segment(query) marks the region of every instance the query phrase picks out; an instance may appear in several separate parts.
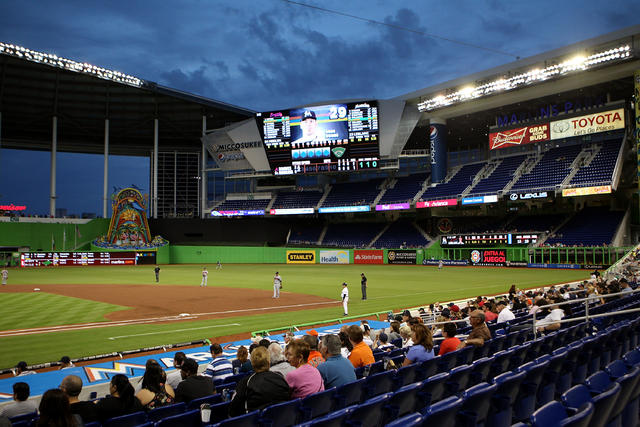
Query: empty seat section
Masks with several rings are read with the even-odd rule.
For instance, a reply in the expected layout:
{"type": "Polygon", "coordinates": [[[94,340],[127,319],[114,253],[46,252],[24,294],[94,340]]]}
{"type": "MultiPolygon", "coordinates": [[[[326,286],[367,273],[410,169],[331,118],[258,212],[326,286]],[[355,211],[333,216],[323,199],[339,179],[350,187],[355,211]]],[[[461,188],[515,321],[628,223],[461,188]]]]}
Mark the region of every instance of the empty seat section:
{"type": "Polygon", "coordinates": [[[278,194],[271,208],[279,209],[285,208],[315,208],[321,198],[323,193],[320,191],[292,191],[290,192],[282,192],[278,194]]]}
{"type": "Polygon", "coordinates": [[[385,225],[381,223],[356,223],[352,224],[330,224],[321,245],[344,247],[366,247],[382,229],[385,225]]]}
{"type": "Polygon", "coordinates": [[[557,185],[561,184],[570,172],[570,166],[582,149],[580,145],[572,145],[553,148],[544,153],[544,154],[538,163],[529,173],[521,175],[510,191],[516,191],[528,189],[537,190],[553,189],[557,185]]]}
{"type": "Polygon", "coordinates": [[[343,206],[368,205],[372,203],[380,192],[379,187],[384,179],[375,179],[364,182],[342,183],[334,184],[322,205],[326,207],[335,206],[343,206]]]}
{"type": "Polygon", "coordinates": [[[488,177],[484,178],[477,183],[471,191],[472,194],[495,193],[503,189],[513,178],[515,172],[520,166],[525,159],[526,155],[517,156],[504,158],[496,168],[488,177]]]}
{"type": "Polygon", "coordinates": [[[485,166],[485,163],[478,163],[463,166],[447,183],[441,183],[433,187],[428,188],[421,197],[421,199],[426,200],[449,197],[454,198],[461,194],[472,182],[477,173],[485,166]]]}
{"type": "Polygon", "coordinates": [[[426,246],[429,242],[418,230],[411,221],[405,220],[397,220],[375,241],[374,246],[380,248],[398,248],[402,246],[405,247],[421,247],[426,246]]]}
{"type": "Polygon", "coordinates": [[[622,141],[618,140],[608,141],[603,144],[600,150],[588,165],[581,167],[571,180],[569,184],[581,186],[610,183],[612,181],[613,173],[622,141]]]}
{"type": "Polygon", "coordinates": [[[610,244],[619,225],[624,215],[623,211],[611,211],[605,207],[587,207],[578,213],[564,225],[552,236],[546,241],[549,245],[560,244],[569,246],[576,245],[591,246],[602,245],[603,243],[610,244]]]}
{"type": "Polygon", "coordinates": [[[427,173],[421,173],[397,178],[397,182],[393,188],[389,188],[382,197],[379,203],[381,204],[407,202],[412,200],[418,193],[429,176],[427,173]]]}

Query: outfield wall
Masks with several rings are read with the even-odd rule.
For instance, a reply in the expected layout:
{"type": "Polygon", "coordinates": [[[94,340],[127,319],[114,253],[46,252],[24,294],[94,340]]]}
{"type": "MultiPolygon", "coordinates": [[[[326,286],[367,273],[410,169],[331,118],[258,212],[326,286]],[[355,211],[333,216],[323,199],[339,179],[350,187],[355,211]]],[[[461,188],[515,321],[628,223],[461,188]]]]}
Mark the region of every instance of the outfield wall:
{"type": "Polygon", "coordinates": [[[25,221],[33,218],[17,218],[18,221],[0,222],[0,246],[8,246],[27,247],[32,251],[51,251],[55,243],[55,250],[73,250],[75,245],[79,248],[86,245],[97,237],[107,233],[110,219],[94,219],[85,223],[74,223],[70,221],[51,222],[57,219],[51,219],[46,222],[25,221]]]}

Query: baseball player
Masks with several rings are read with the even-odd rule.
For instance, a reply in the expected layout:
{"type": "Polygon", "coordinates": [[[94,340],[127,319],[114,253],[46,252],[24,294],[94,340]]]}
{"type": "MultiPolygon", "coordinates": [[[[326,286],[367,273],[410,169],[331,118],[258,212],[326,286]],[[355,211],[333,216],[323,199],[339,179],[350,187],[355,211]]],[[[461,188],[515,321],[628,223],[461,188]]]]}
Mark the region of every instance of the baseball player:
{"type": "Polygon", "coordinates": [[[367,298],[367,279],[363,272],[362,274],[361,272],[361,286],[362,300],[366,300],[367,298]]]}
{"type": "Polygon", "coordinates": [[[216,270],[220,270],[222,269],[222,265],[220,260],[217,261],[216,270]]]}
{"type": "Polygon", "coordinates": [[[157,283],[159,282],[159,278],[160,268],[157,264],[154,269],[155,276],[156,282],[157,283]]]}
{"type": "Polygon", "coordinates": [[[348,286],[346,282],[343,282],[342,287],[343,285],[343,288],[341,294],[342,301],[344,310],[344,316],[348,316],[348,305],[349,295],[348,286]]]}
{"type": "Polygon", "coordinates": [[[2,270],[1,275],[1,283],[3,286],[7,285],[8,275],[9,274],[7,269],[6,268],[2,270]]]}
{"type": "Polygon", "coordinates": [[[441,270],[442,270],[444,263],[443,265],[443,261],[444,260],[440,259],[438,265],[438,269],[441,270]]]}
{"type": "Polygon", "coordinates": [[[206,267],[203,267],[202,274],[202,280],[200,285],[201,287],[205,287],[207,286],[208,272],[206,267]]]}
{"type": "Polygon", "coordinates": [[[280,294],[280,290],[282,287],[282,279],[278,272],[276,272],[274,278],[273,289],[274,287],[274,294],[272,298],[279,298],[280,294]]]}

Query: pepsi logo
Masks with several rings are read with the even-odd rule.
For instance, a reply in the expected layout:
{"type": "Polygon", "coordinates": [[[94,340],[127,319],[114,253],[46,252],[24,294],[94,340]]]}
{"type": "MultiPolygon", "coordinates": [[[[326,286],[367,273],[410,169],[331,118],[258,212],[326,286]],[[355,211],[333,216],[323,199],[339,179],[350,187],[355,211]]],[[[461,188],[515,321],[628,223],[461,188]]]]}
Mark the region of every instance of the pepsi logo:
{"type": "Polygon", "coordinates": [[[430,126],[430,139],[432,140],[436,138],[438,134],[438,130],[437,127],[433,126],[430,126]]]}

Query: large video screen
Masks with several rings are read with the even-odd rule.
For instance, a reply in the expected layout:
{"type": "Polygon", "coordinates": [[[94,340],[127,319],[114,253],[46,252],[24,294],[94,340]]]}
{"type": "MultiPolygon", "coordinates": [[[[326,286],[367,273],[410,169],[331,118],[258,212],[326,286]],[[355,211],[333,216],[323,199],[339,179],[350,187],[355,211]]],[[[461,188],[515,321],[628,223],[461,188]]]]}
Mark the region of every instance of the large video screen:
{"type": "Polygon", "coordinates": [[[535,244],[539,237],[538,233],[490,233],[486,234],[451,235],[445,235],[441,236],[441,247],[467,246],[476,247],[488,246],[511,245],[526,245],[535,244]]]}
{"type": "Polygon", "coordinates": [[[89,266],[112,265],[128,265],[155,264],[156,260],[156,251],[108,252],[68,252],[60,251],[58,252],[27,252],[21,253],[21,267],[89,266]]]}
{"type": "Polygon", "coordinates": [[[364,169],[374,169],[379,167],[379,122],[377,101],[363,101],[363,102],[317,106],[288,110],[257,113],[256,117],[271,170],[276,175],[283,175],[354,171],[364,169]]]}

